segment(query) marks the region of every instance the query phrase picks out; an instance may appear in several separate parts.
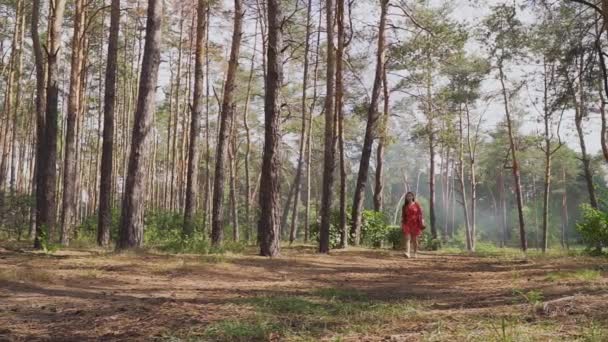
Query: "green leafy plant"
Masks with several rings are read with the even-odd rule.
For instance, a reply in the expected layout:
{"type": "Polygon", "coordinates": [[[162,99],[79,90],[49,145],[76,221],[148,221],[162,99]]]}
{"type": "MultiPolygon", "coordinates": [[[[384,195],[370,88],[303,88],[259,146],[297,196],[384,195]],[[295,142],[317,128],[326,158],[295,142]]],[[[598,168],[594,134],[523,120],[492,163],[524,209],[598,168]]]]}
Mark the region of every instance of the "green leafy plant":
{"type": "Polygon", "coordinates": [[[590,250],[594,250],[595,254],[601,254],[602,248],[608,246],[608,212],[596,209],[587,204],[582,204],[581,209],[583,214],[582,219],[576,226],[584,242],[590,250]]]}
{"type": "Polygon", "coordinates": [[[388,223],[388,219],[384,213],[369,210],[363,211],[362,234],[363,243],[375,247],[381,247],[383,242],[387,240],[391,227],[388,223]]]}

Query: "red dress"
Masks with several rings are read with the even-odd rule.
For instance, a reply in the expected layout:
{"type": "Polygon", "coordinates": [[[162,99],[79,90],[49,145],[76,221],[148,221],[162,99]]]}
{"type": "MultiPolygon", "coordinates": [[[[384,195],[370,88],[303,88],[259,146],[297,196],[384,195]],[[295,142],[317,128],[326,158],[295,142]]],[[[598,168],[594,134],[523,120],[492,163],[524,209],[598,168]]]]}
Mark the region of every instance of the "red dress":
{"type": "Polygon", "coordinates": [[[422,209],[418,203],[414,202],[408,206],[403,205],[402,214],[402,229],[405,235],[410,235],[415,238],[420,235],[423,229],[423,214],[422,209]]]}

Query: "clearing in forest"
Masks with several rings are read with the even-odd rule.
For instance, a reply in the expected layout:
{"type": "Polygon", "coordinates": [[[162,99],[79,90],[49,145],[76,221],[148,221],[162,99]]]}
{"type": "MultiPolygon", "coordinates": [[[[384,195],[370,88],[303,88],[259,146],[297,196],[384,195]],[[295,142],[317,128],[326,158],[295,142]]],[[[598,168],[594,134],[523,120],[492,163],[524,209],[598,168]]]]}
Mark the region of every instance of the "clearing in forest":
{"type": "Polygon", "coordinates": [[[124,254],[106,254],[93,250],[71,250],[50,254],[36,254],[28,251],[0,248],[0,340],[17,341],[54,340],[86,341],[90,340],[229,341],[395,341],[607,341],[608,335],[608,259],[577,256],[523,256],[515,252],[469,255],[458,253],[424,253],[416,260],[406,259],[399,253],[391,251],[354,249],[334,252],[330,256],[314,254],[314,247],[284,248],[280,258],[270,259],[254,256],[253,250],[243,255],[170,255],[147,252],[124,254]]]}

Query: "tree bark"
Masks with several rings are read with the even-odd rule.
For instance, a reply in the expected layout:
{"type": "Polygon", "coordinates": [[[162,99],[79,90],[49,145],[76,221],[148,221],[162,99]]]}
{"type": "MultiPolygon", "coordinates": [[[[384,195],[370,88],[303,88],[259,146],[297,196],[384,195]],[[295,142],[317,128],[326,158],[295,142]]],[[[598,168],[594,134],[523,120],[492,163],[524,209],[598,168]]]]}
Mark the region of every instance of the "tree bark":
{"type": "Polygon", "coordinates": [[[474,251],[473,242],[473,237],[471,229],[470,221],[470,217],[468,208],[468,204],[466,192],[465,180],[464,147],[464,135],[463,118],[462,107],[459,111],[459,138],[458,177],[460,188],[461,198],[465,223],[465,229],[466,245],[467,251],[471,252],[474,251]]]}
{"type": "Polygon", "coordinates": [[[384,193],[384,161],[385,147],[388,134],[389,106],[390,101],[389,94],[386,65],[385,65],[382,72],[382,77],[384,101],[384,110],[381,122],[381,131],[376,154],[376,173],[375,178],[374,201],[374,211],[379,212],[383,212],[384,193]]]}
{"type": "Polygon", "coordinates": [[[107,64],[105,78],[104,108],[103,137],[99,194],[99,210],[97,244],[101,246],[108,246],[110,239],[110,232],[112,219],[111,208],[112,184],[112,176],[114,136],[114,122],[116,95],[116,87],[118,52],[118,44],[120,25],[120,0],[112,0],[111,6],[110,33],[108,44],[107,64]]]}
{"type": "Polygon", "coordinates": [[[325,4],[327,44],[326,89],[324,111],[325,122],[324,143],[324,161],[322,186],[321,207],[320,214],[321,218],[321,222],[319,230],[319,253],[329,253],[330,247],[330,231],[334,176],[336,144],[335,121],[335,100],[334,96],[335,88],[335,70],[336,64],[335,57],[334,34],[334,4],[333,0],[326,0],[325,4]]]}
{"type": "Polygon", "coordinates": [[[382,87],[382,78],[385,61],[385,31],[389,0],[381,0],[381,7],[380,22],[378,28],[378,35],[376,65],[375,77],[369,106],[367,114],[367,122],[358,175],[357,182],[355,187],[351,219],[352,219],[351,233],[354,245],[358,246],[361,242],[361,232],[363,205],[366,185],[368,180],[368,175],[373,143],[375,138],[375,132],[378,128],[378,105],[380,94],[382,87]]]}
{"type": "MultiPolygon", "coordinates": [[[[41,201],[41,197],[39,197],[37,189],[40,189],[41,181],[43,177],[39,177],[40,173],[40,162],[43,157],[43,145],[37,142],[44,140],[46,99],[45,86],[46,80],[44,59],[42,46],[38,29],[40,18],[40,0],[33,0],[31,18],[31,26],[30,28],[32,40],[32,47],[35,61],[36,81],[36,95],[35,102],[36,116],[35,163],[32,184],[32,197],[36,199],[36,204],[32,209],[31,217],[33,218],[33,223],[30,230],[30,237],[38,236],[36,232],[37,222],[41,201]]],[[[38,244],[37,248],[41,248],[38,244]]]]}
{"type": "Polygon", "coordinates": [[[35,248],[42,248],[42,235],[46,232],[47,241],[51,240],[51,234],[54,230],[56,215],[56,171],[57,149],[59,86],[59,72],[58,59],[61,46],[62,27],[65,8],[65,0],[57,0],[50,3],[49,34],[47,52],[47,77],[45,127],[43,137],[38,143],[41,150],[39,162],[39,173],[40,181],[37,193],[37,205],[38,209],[36,233],[34,244],[35,248]]]}
{"type": "Polygon", "coordinates": [[[203,97],[204,95],[204,51],[206,35],[206,22],[207,0],[198,0],[197,11],[196,40],[195,63],[194,88],[193,103],[191,110],[190,135],[190,141],[188,155],[186,194],[184,216],[184,231],[185,235],[189,236],[193,234],[195,229],[195,221],[196,203],[198,196],[198,190],[199,150],[198,146],[201,122],[204,109],[203,97]]]}
{"type": "Polygon", "coordinates": [[[308,117],[307,90],[309,75],[309,60],[311,27],[312,11],[312,0],[308,0],[306,18],[306,22],[305,45],[304,49],[303,76],[302,86],[301,109],[302,117],[299,152],[296,174],[294,181],[296,188],[290,228],[290,233],[289,240],[292,244],[296,238],[298,217],[298,211],[303,169],[305,148],[307,145],[307,129],[308,117]]]}
{"type": "Polygon", "coordinates": [[[280,116],[281,107],[279,100],[282,83],[282,67],[283,63],[282,56],[283,43],[282,30],[283,16],[280,0],[267,0],[268,37],[267,62],[267,70],[265,82],[265,137],[259,202],[261,211],[258,226],[258,230],[260,246],[260,255],[271,257],[278,256],[280,252],[280,208],[279,204],[280,188],[280,179],[279,175],[280,165],[280,145],[281,141],[280,116]]]}
{"type": "Polygon", "coordinates": [[[74,27],[72,41],[72,49],[70,79],[67,114],[67,128],[65,142],[64,172],[63,187],[63,195],[61,219],[61,244],[65,246],[69,245],[71,230],[75,219],[76,203],[77,153],[77,125],[80,118],[81,100],[82,74],[84,70],[84,58],[83,51],[84,47],[85,21],[85,0],[75,0],[74,27]]]}
{"type": "Polygon", "coordinates": [[[215,172],[213,194],[212,229],[212,242],[213,246],[217,246],[221,245],[223,239],[224,219],[224,200],[225,170],[226,156],[229,145],[230,128],[232,124],[234,113],[233,97],[236,86],[236,74],[238,63],[242,33],[242,23],[243,13],[241,0],[235,0],[234,26],[230,56],[225,84],[222,104],[216,156],[215,172]]]}
{"type": "Polygon", "coordinates": [[[339,167],[340,181],[339,202],[340,220],[339,224],[340,238],[340,248],[346,248],[348,244],[347,217],[346,196],[346,166],[344,146],[344,84],[343,80],[344,76],[343,65],[344,65],[345,35],[344,12],[344,0],[337,0],[337,13],[336,13],[338,28],[338,33],[337,38],[338,44],[336,56],[336,108],[335,121],[337,124],[337,132],[339,156],[339,167]]]}
{"type": "Polygon", "coordinates": [[[145,192],[145,165],[144,161],[149,133],[150,133],[152,113],[155,109],[155,98],[160,60],[162,13],[162,0],[149,0],[148,5],[145,44],[141,72],[137,105],[135,117],[125,190],[123,201],[119,238],[117,245],[118,250],[141,247],[143,243],[143,211],[144,205],[142,196],[145,192]]]}
{"type": "Polygon", "coordinates": [[[515,142],[515,133],[513,128],[508,94],[505,83],[505,77],[501,64],[499,67],[499,77],[501,85],[508,130],[510,152],[511,152],[512,163],[511,168],[513,175],[518,211],[521,249],[525,252],[527,251],[527,241],[523,209],[523,197],[521,187],[519,163],[517,157],[517,148],[515,142]]]}

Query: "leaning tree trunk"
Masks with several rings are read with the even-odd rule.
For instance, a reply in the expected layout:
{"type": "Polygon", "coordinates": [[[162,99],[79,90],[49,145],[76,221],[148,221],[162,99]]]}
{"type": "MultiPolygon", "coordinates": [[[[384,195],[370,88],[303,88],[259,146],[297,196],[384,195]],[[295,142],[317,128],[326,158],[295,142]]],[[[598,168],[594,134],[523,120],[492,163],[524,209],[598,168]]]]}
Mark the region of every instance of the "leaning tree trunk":
{"type": "Polygon", "coordinates": [[[198,0],[197,13],[196,40],[194,85],[193,104],[191,110],[189,154],[187,170],[187,175],[186,194],[184,216],[184,231],[185,235],[189,236],[193,234],[195,227],[195,220],[194,218],[198,193],[199,148],[198,144],[201,121],[204,109],[204,104],[203,100],[204,92],[204,52],[206,33],[206,22],[207,0],[198,0]]]}
{"type": "Polygon", "coordinates": [[[334,25],[334,4],[333,0],[326,0],[325,4],[327,40],[328,44],[327,50],[326,83],[326,89],[324,111],[325,122],[324,143],[324,162],[322,188],[320,216],[321,216],[321,222],[319,230],[319,253],[329,253],[330,247],[330,230],[333,193],[335,158],[336,147],[335,142],[335,101],[334,97],[335,85],[335,66],[334,25]]]}
{"type": "Polygon", "coordinates": [[[282,27],[283,19],[280,0],[267,0],[267,7],[268,33],[267,70],[265,84],[265,139],[262,166],[259,201],[260,209],[260,217],[258,225],[258,230],[260,246],[260,255],[272,257],[278,255],[280,251],[280,206],[279,202],[280,190],[280,179],[279,175],[280,165],[280,145],[281,141],[280,120],[280,104],[279,99],[282,82],[282,52],[283,46],[282,27]]]}
{"type": "Polygon", "coordinates": [[[376,67],[374,82],[369,106],[367,114],[367,122],[358,175],[357,182],[355,187],[352,211],[352,220],[351,235],[353,235],[353,243],[358,246],[361,241],[361,237],[362,215],[366,184],[367,184],[373,142],[375,138],[375,130],[377,130],[378,117],[378,103],[382,86],[382,78],[385,61],[385,34],[386,20],[389,0],[381,0],[381,11],[378,35],[376,67]]]}
{"type": "Polygon", "coordinates": [[[101,164],[99,195],[99,213],[97,243],[101,246],[108,246],[110,239],[110,232],[112,220],[111,207],[112,185],[113,147],[115,105],[116,93],[117,64],[118,60],[118,44],[120,25],[120,0],[112,0],[111,6],[110,33],[108,44],[107,64],[105,78],[104,110],[103,137],[101,164]]]}
{"type": "Polygon", "coordinates": [[[514,179],[514,183],[516,195],[519,221],[521,249],[525,252],[527,251],[527,241],[523,209],[523,197],[521,188],[520,171],[516,153],[517,149],[515,142],[514,132],[513,128],[508,95],[505,83],[505,77],[503,71],[502,66],[499,66],[500,80],[501,85],[508,130],[509,142],[509,146],[511,153],[512,163],[511,167],[514,179]]]}
{"type": "Polygon", "coordinates": [[[230,129],[234,115],[233,97],[236,86],[236,76],[242,33],[242,23],[243,13],[241,0],[235,0],[234,26],[230,56],[225,84],[222,104],[216,156],[215,172],[213,194],[212,227],[212,244],[217,247],[222,243],[223,237],[224,213],[224,197],[225,175],[225,167],[227,151],[229,144],[230,129]]]}
{"type": "Polygon", "coordinates": [[[67,126],[65,144],[63,191],[63,196],[61,218],[61,244],[65,246],[69,245],[70,236],[75,217],[76,203],[77,154],[76,150],[77,146],[77,128],[81,105],[81,83],[84,66],[84,53],[85,15],[85,0],[75,0],[74,27],[72,41],[72,49],[70,79],[67,114],[67,126]]]}
{"type": "Polygon", "coordinates": [[[42,235],[46,232],[47,239],[51,239],[50,235],[54,230],[56,215],[56,170],[57,148],[58,120],[59,110],[58,106],[59,98],[59,72],[58,59],[61,46],[62,27],[66,0],[56,0],[50,4],[49,33],[47,51],[47,77],[45,126],[43,138],[38,141],[40,152],[38,175],[41,178],[37,192],[37,204],[38,212],[37,219],[36,236],[34,244],[35,248],[42,248],[42,235]]]}
{"type": "Polygon", "coordinates": [[[162,0],[148,0],[148,6],[145,44],[142,64],[137,106],[135,114],[130,155],[122,208],[122,213],[119,236],[117,246],[119,250],[143,246],[143,217],[145,186],[145,165],[144,160],[146,152],[146,147],[151,127],[152,114],[155,109],[155,102],[156,90],[160,60],[162,15],[162,0]]]}

